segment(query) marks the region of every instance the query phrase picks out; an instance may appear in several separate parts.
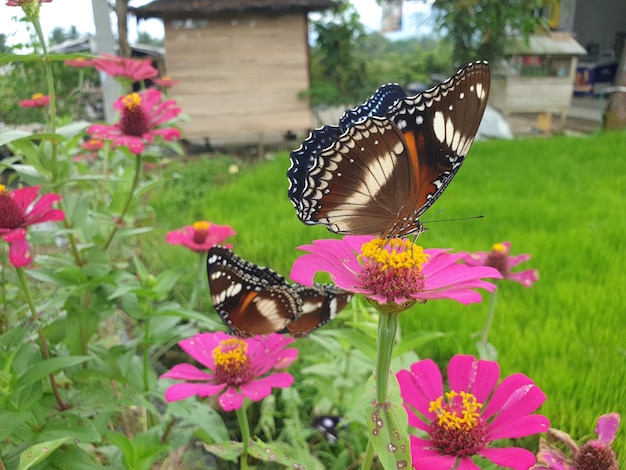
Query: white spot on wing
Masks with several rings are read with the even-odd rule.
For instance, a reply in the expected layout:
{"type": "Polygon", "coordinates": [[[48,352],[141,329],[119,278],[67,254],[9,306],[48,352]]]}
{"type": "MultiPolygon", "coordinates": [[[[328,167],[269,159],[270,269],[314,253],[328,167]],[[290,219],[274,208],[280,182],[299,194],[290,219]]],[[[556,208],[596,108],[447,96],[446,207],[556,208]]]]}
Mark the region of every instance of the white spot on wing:
{"type": "Polygon", "coordinates": [[[439,111],[436,111],[433,120],[433,128],[436,138],[441,142],[445,142],[445,121],[443,113],[439,111]]]}

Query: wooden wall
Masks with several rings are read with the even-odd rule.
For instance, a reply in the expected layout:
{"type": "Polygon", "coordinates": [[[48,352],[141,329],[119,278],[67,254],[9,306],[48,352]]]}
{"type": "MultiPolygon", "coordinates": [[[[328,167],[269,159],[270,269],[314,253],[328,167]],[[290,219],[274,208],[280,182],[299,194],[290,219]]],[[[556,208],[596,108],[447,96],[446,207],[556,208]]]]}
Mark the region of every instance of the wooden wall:
{"type": "Polygon", "coordinates": [[[242,13],[202,19],[164,19],[167,74],[182,81],[170,90],[170,96],[178,101],[183,110],[192,120],[181,125],[188,139],[210,138],[211,143],[254,142],[281,135],[288,130],[300,135],[312,126],[308,100],[298,98],[298,94],[309,87],[309,74],[306,14],[292,13],[278,15],[242,13]]]}

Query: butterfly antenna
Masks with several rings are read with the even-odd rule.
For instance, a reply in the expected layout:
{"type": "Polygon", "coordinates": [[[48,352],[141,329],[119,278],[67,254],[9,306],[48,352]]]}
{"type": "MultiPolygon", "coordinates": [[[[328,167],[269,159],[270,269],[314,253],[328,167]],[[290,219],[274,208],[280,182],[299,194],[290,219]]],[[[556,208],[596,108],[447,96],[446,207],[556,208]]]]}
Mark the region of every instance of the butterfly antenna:
{"type": "Polygon", "coordinates": [[[471,220],[484,218],[486,216],[483,214],[479,215],[465,217],[457,218],[446,219],[430,220],[428,223],[444,222],[459,221],[471,220]]]}

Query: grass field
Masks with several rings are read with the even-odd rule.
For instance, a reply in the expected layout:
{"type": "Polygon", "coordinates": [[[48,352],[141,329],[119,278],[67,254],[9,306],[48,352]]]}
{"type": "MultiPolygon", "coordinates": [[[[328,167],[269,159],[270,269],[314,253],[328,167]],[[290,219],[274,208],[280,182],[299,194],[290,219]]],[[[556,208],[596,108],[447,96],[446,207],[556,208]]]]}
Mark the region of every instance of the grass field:
{"type": "MultiPolygon", "coordinates": [[[[521,268],[538,268],[541,279],[530,289],[504,281],[500,286],[496,315],[489,338],[498,350],[502,373],[522,372],[533,378],[547,394],[547,400],[541,411],[550,418],[553,426],[565,430],[577,439],[592,437],[598,415],[616,410],[626,417],[626,133],[611,133],[585,137],[563,137],[476,143],[456,179],[422,219],[430,229],[418,241],[426,247],[446,247],[464,251],[488,250],[494,242],[511,240],[513,254],[530,253],[534,257],[521,268]],[[434,220],[484,215],[482,219],[440,222],[434,220]]],[[[169,177],[164,187],[150,195],[150,204],[156,209],[158,230],[145,240],[146,248],[158,249],[164,267],[188,266],[189,286],[194,280],[197,259],[180,247],[171,247],[162,242],[165,232],[200,219],[231,225],[239,232],[233,240],[235,252],[255,263],[269,266],[287,276],[297,253],[295,247],[315,239],[333,236],[323,228],[301,225],[286,195],[288,156],[284,151],[268,161],[240,165],[240,172],[233,176],[226,170],[233,161],[230,157],[208,157],[170,165],[165,172],[169,177]]],[[[443,300],[413,307],[401,317],[403,331],[417,330],[449,332],[446,338],[429,343],[416,353],[444,363],[455,353],[477,353],[470,335],[482,328],[487,310],[487,303],[467,307],[443,300]]],[[[626,432],[624,423],[614,446],[624,466],[626,462],[626,432]]]]}

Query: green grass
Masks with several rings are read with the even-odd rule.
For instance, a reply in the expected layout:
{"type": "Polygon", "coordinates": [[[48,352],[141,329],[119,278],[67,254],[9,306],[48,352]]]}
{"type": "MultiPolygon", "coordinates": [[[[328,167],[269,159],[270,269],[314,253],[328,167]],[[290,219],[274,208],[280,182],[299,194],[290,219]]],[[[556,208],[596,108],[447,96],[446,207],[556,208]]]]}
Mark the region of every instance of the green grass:
{"type": "MultiPolygon", "coordinates": [[[[503,375],[521,371],[534,379],[549,397],[541,411],[551,419],[553,426],[571,433],[577,439],[591,437],[598,415],[616,410],[626,418],[626,240],[626,133],[610,133],[586,137],[555,137],[548,139],[478,142],[452,184],[423,219],[430,229],[418,241],[426,247],[446,247],[464,251],[488,250],[494,242],[511,240],[513,254],[530,253],[533,258],[520,268],[538,268],[541,278],[531,290],[514,283],[501,282],[495,319],[489,339],[497,349],[503,375]],[[484,219],[438,222],[433,220],[485,215],[484,219]]],[[[196,258],[181,247],[168,247],[162,242],[165,232],[200,219],[231,225],[239,232],[233,240],[234,249],[245,258],[288,275],[298,245],[332,235],[321,227],[307,227],[299,222],[286,196],[288,156],[283,152],[270,161],[243,166],[234,178],[227,173],[229,158],[204,158],[168,168],[167,174],[179,173],[180,179],[172,179],[149,199],[156,211],[158,231],[150,242],[159,250],[165,267],[189,266],[189,280],[195,275],[196,258]]],[[[449,337],[427,344],[418,354],[445,363],[453,353],[476,353],[471,334],[482,328],[488,304],[463,306],[447,300],[414,307],[401,316],[403,330],[429,330],[449,332],[449,337]]],[[[626,465],[626,431],[621,429],[614,447],[626,465]]]]}

